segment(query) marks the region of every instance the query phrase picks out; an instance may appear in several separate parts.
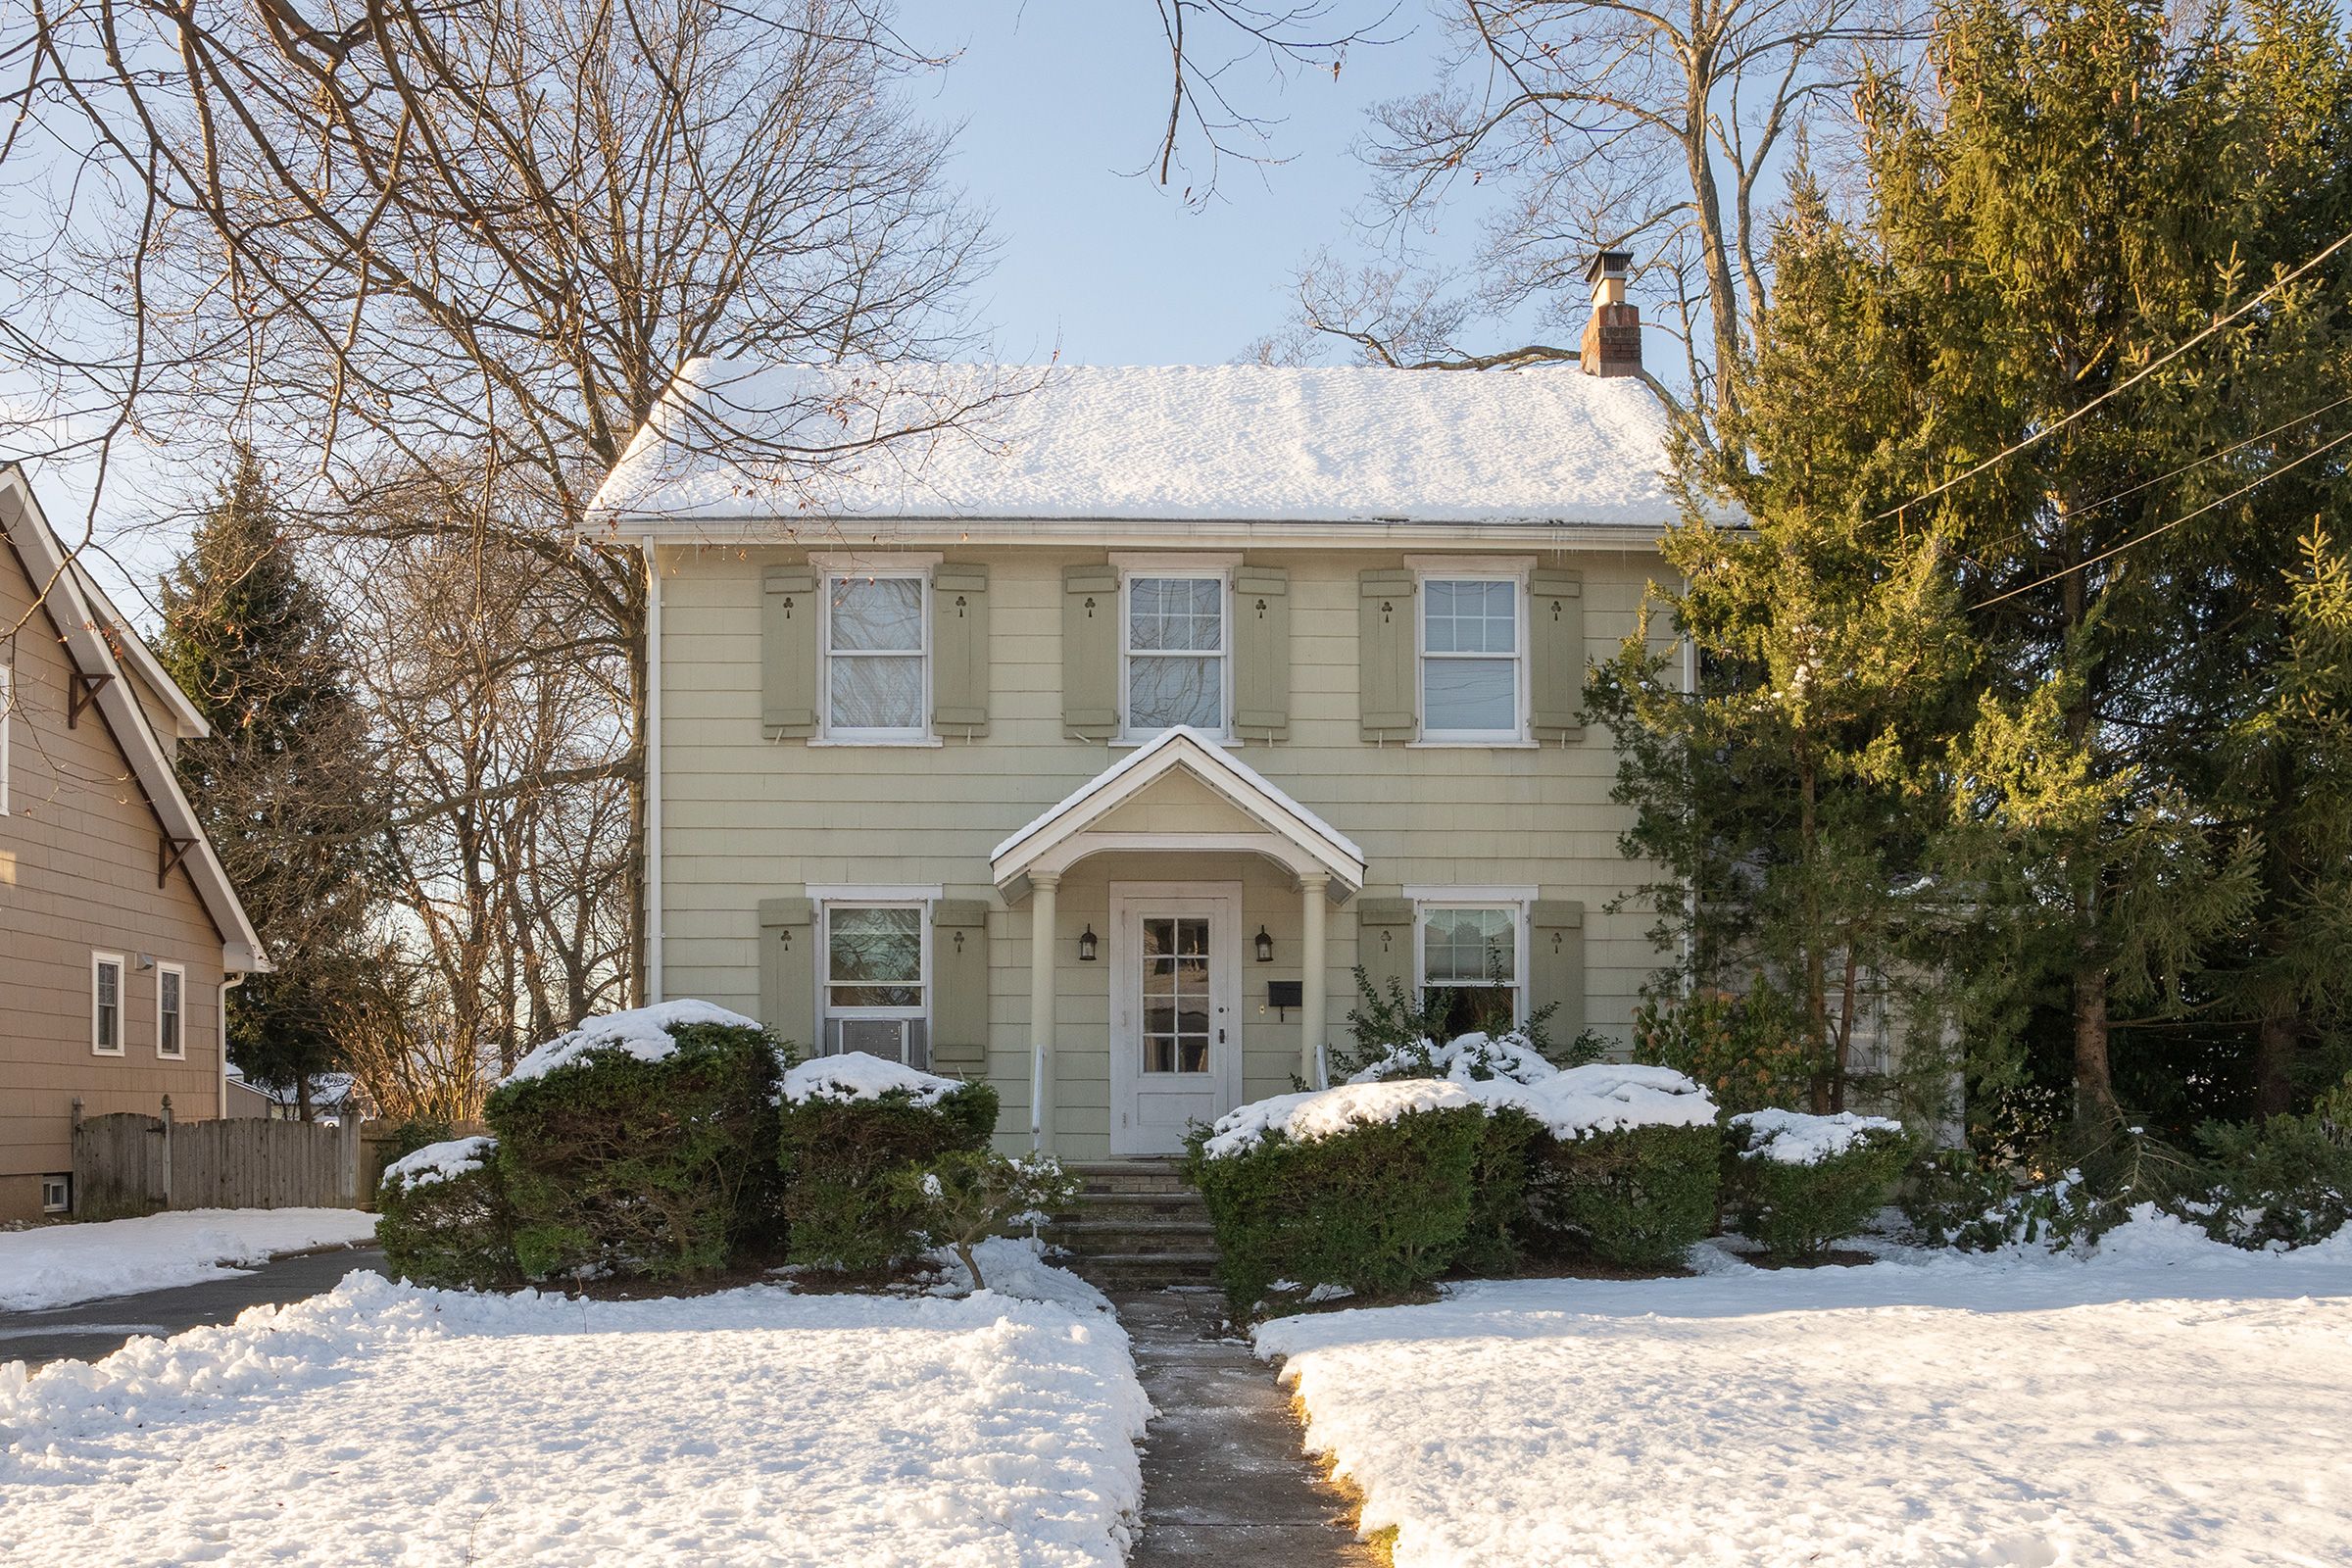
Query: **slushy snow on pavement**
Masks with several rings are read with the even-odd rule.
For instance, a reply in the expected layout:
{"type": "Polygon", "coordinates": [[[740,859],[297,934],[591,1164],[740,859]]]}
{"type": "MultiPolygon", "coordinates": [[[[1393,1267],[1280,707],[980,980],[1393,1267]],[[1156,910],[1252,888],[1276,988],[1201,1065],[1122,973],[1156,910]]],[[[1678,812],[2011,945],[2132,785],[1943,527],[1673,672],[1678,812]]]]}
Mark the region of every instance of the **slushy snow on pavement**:
{"type": "Polygon", "coordinates": [[[1397,1568],[2284,1568],[2352,1563],[2352,1233],[2293,1254],[2245,1253],[2151,1211],[2110,1235],[2094,1256],[1931,1252],[1880,1243],[1873,1266],[1757,1271],[1714,1245],[1693,1250],[1700,1277],[1644,1281],[1535,1280],[1466,1284],[1437,1303],[1278,1318],[1255,1334],[1308,1410],[1308,1444],[1365,1494],[1364,1529],[1395,1528],[1397,1568]]]}
{"type": "MultiPolygon", "coordinates": [[[[430,1291],[355,1273],[332,1293],[167,1340],[139,1339],[100,1363],[59,1362],[26,1379],[22,1362],[0,1367],[0,1506],[11,1568],[172,1562],[448,1565],[466,1563],[925,1565],[1116,1568],[1141,1501],[1137,1442],[1150,1412],[1118,1323],[1071,1290],[1072,1306],[984,1292],[961,1298],[798,1295],[777,1284],[689,1298],[619,1302],[430,1291]]],[[[983,1260],[990,1276],[1056,1272],[1007,1254],[983,1260]]]]}
{"type": "Polygon", "coordinates": [[[193,1209],[106,1222],[57,1224],[0,1233],[0,1311],[42,1310],[93,1299],[204,1282],[233,1275],[277,1253],[372,1241],[376,1216],[359,1210],[336,1208],[280,1208],[276,1209],[193,1209]]]}

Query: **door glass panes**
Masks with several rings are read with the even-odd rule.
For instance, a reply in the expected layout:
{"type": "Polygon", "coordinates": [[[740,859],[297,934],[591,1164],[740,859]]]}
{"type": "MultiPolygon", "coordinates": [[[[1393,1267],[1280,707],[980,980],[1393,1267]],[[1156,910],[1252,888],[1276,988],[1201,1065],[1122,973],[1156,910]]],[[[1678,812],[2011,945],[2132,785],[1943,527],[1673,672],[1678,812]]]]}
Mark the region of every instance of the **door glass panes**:
{"type": "Polygon", "coordinates": [[[1517,585],[1514,581],[1432,580],[1424,584],[1423,728],[1431,733],[1514,734],[1518,731],[1517,585]]]}
{"type": "Polygon", "coordinates": [[[875,907],[834,906],[827,911],[828,1005],[833,1008],[920,1008],[923,1003],[921,964],[921,908],[912,907],[875,907]]]}
{"type": "Polygon", "coordinates": [[[1209,1069],[1211,1017],[1208,917],[1147,917],[1142,920],[1142,992],[1144,1071],[1153,1073],[1206,1073],[1209,1069]]]}
{"type": "Polygon", "coordinates": [[[1185,725],[1217,732],[1224,728],[1222,581],[1216,578],[1133,577],[1128,584],[1127,718],[1129,730],[1144,731],[1185,725]]]}
{"type": "Polygon", "coordinates": [[[925,635],[922,581],[911,577],[850,577],[828,579],[828,725],[832,731],[920,732],[924,726],[923,699],[925,635]]]}

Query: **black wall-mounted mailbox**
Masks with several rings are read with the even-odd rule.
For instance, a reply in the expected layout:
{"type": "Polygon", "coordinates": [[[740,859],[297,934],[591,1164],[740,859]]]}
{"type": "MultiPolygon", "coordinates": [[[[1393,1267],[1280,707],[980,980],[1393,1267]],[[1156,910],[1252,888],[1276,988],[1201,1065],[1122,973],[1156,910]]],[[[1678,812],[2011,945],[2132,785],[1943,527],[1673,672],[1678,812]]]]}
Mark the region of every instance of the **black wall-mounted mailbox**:
{"type": "Polygon", "coordinates": [[[1280,1010],[1300,1006],[1302,1003],[1302,982],[1296,980],[1286,981],[1269,981],[1267,987],[1267,1004],[1280,1010]]]}

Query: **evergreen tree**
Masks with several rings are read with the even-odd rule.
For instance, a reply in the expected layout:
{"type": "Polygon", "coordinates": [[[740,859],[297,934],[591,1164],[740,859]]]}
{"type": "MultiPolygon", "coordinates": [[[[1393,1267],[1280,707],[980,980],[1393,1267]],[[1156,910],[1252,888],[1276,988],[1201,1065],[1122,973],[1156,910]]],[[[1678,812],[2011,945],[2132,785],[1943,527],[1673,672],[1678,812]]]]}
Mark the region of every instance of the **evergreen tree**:
{"type": "Polygon", "coordinates": [[[250,452],[241,449],[184,556],[162,585],[165,623],[158,656],[211,724],[211,736],[182,743],[179,773],[274,965],[229,994],[229,1057],[255,1082],[295,1093],[304,1119],[311,1115],[311,1079],[339,1065],[334,1020],[368,913],[368,864],[372,821],[364,718],[343,685],[326,605],[303,576],[268,478],[250,452]]]}

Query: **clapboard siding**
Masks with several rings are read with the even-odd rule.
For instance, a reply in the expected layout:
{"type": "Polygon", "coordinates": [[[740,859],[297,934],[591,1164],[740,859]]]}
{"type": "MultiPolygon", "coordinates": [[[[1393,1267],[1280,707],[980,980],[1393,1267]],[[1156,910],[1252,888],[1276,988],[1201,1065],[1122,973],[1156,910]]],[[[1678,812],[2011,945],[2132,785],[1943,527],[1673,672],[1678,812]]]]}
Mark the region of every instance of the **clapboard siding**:
{"type": "MultiPolygon", "coordinates": [[[[806,559],[794,552],[676,549],[662,552],[663,616],[662,758],[664,992],[758,1007],[758,900],[805,884],[942,885],[948,897],[987,900],[991,974],[989,1073],[1004,1097],[1007,1128],[1027,1124],[1028,908],[1004,909],[988,880],[987,856],[998,842],[1128,753],[1118,746],[1068,739],[1062,731],[1060,625],[1063,566],[1102,561],[1102,552],[1044,548],[949,551],[949,560],[987,563],[992,619],[988,735],[930,747],[832,747],[761,736],[759,586],[765,565],[806,559]]],[[[1656,965],[1645,909],[1603,907],[1642,875],[1618,853],[1627,814],[1608,800],[1617,760],[1604,731],[1538,749],[1373,746],[1360,739],[1356,696],[1359,570],[1403,564],[1401,555],[1250,551],[1249,563],[1286,568],[1291,581],[1290,738],[1273,746],[1243,741],[1239,756],[1364,848],[1375,894],[1414,885],[1523,885],[1586,905],[1587,1021],[1623,1042],[1641,983],[1656,965]]],[[[1298,978],[1299,898],[1277,869],[1248,857],[1205,857],[1172,867],[1132,857],[1084,861],[1065,878],[1058,899],[1056,1133],[1068,1152],[1100,1152],[1107,1136],[1108,956],[1089,966],[1075,960],[1076,936],[1089,924],[1105,939],[1110,882],[1186,879],[1242,881],[1247,934],[1264,924],[1278,947],[1275,964],[1244,963],[1244,1065],[1250,1095],[1286,1090],[1298,1056],[1298,1020],[1262,1011],[1266,980],[1298,978]]],[[[1636,627],[1641,596],[1663,567],[1650,552],[1544,552],[1538,563],[1583,573],[1588,657],[1605,660],[1636,627]]],[[[1333,910],[1329,922],[1330,1027],[1340,1038],[1352,992],[1356,925],[1352,904],[1333,910]]]]}

